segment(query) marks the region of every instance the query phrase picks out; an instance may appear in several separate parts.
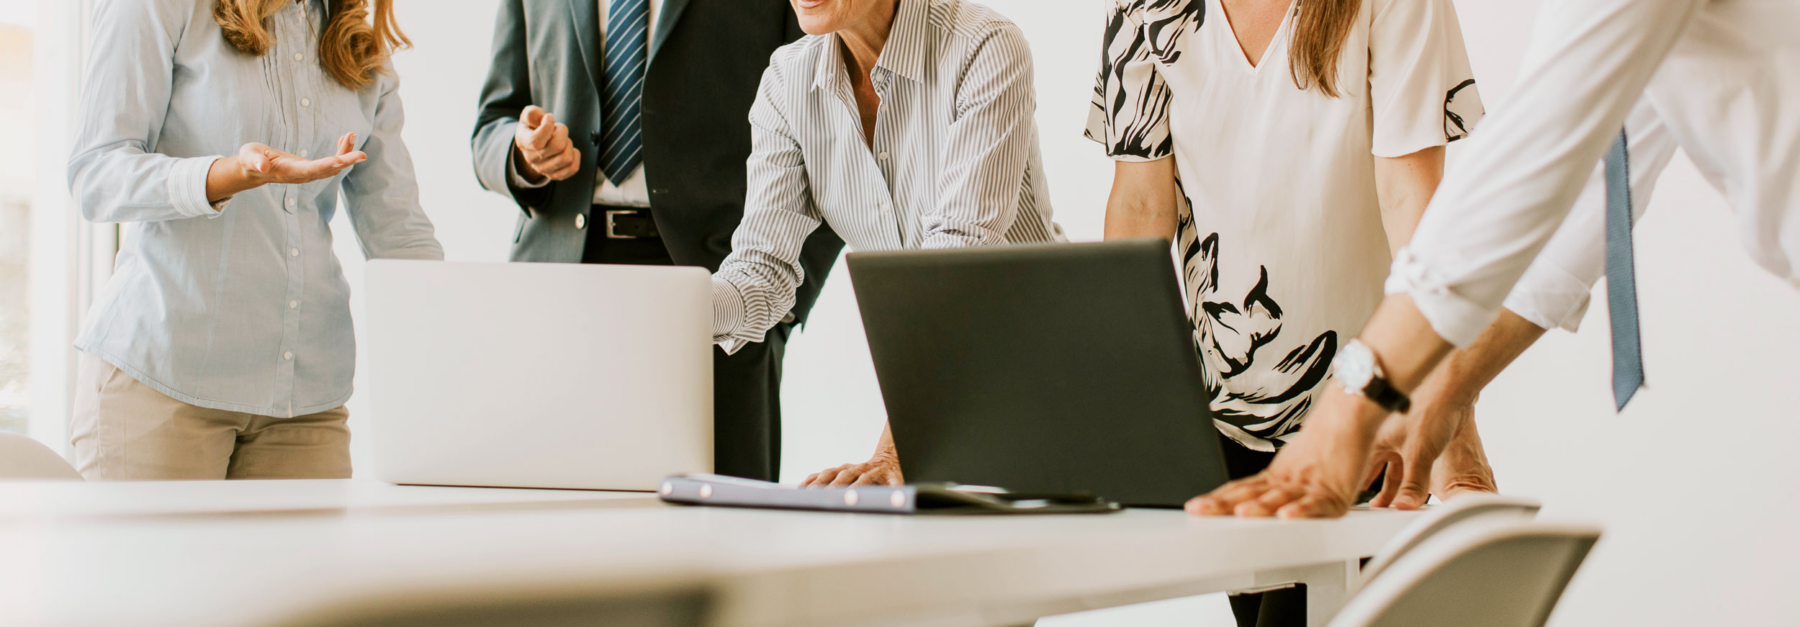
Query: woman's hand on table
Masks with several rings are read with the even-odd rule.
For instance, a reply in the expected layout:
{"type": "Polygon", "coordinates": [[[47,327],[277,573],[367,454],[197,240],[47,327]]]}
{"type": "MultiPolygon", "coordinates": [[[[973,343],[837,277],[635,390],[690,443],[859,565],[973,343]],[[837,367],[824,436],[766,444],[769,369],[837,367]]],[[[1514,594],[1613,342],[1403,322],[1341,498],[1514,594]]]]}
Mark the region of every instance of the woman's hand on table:
{"type": "Polygon", "coordinates": [[[1368,479],[1375,429],[1379,427],[1384,411],[1369,401],[1347,394],[1333,381],[1296,438],[1278,453],[1269,467],[1261,473],[1230,483],[1187,502],[1185,509],[1192,515],[1299,518],[1330,518],[1343,516],[1354,503],[1368,479]]]}
{"type": "Polygon", "coordinates": [[[869,461],[863,463],[841,465],[810,475],[801,483],[799,487],[840,487],[870,485],[893,486],[901,486],[905,483],[896,454],[891,450],[877,452],[869,461]]]}

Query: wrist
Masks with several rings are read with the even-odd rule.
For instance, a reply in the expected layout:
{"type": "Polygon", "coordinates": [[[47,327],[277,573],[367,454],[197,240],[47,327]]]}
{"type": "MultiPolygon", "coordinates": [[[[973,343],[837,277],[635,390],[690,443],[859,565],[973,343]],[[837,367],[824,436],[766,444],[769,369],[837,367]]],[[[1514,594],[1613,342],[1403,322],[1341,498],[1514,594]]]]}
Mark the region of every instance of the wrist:
{"type": "Polygon", "coordinates": [[[1373,440],[1391,412],[1369,398],[1351,393],[1336,381],[1329,381],[1322,406],[1332,408],[1313,412],[1314,416],[1309,416],[1307,422],[1309,426],[1318,418],[1324,418],[1329,422],[1341,416],[1331,428],[1350,432],[1365,440],[1373,440]]]}
{"type": "Polygon", "coordinates": [[[524,182],[534,186],[542,185],[547,182],[547,177],[534,168],[524,156],[522,151],[515,141],[511,153],[511,159],[514,173],[524,182]]]}
{"type": "Polygon", "coordinates": [[[206,193],[208,202],[217,203],[227,200],[239,193],[262,186],[264,182],[262,173],[257,172],[236,155],[216,159],[209,168],[206,183],[206,193]]]}

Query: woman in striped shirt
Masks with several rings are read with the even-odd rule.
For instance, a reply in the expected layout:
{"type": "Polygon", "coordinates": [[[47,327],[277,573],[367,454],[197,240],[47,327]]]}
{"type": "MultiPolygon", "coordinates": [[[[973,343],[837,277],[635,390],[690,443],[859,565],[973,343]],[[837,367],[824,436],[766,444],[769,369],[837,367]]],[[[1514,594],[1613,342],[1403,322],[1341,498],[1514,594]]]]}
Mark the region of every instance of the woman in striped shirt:
{"type": "MultiPolygon", "coordinates": [[[[772,57],[751,112],[753,141],[745,215],[732,240],[733,251],[713,278],[714,340],[727,351],[758,341],[789,313],[803,272],[797,258],[808,233],[827,223],[854,250],[935,249],[1065,240],[1060,227],[1053,221],[1037,139],[1032,60],[1022,32],[1005,17],[967,0],[792,0],[801,25],[810,36],[781,49],[772,57]]],[[[875,454],[868,463],[842,466],[808,477],[808,484],[902,483],[890,435],[885,430],[875,454]]]]}

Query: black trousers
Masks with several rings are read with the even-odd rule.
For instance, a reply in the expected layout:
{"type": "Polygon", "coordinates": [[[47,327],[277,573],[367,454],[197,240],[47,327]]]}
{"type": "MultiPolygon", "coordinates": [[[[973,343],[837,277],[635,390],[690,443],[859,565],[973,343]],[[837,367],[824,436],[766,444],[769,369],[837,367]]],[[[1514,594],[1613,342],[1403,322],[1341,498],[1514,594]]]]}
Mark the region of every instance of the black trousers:
{"type": "MultiPolygon", "coordinates": [[[[714,421],[715,473],[772,482],[778,479],[781,446],[780,407],[781,364],[792,325],[782,324],[770,330],[764,342],[747,345],[734,355],[726,355],[722,349],[714,348],[714,421]]],[[[596,217],[591,221],[582,263],[634,265],[674,265],[661,238],[631,239],[612,239],[604,236],[604,217],[596,217]]],[[[596,207],[593,216],[603,216],[602,208],[596,207]]]]}
{"type": "MultiPolygon", "coordinates": [[[[1306,598],[1304,584],[1291,588],[1256,594],[1231,595],[1229,602],[1238,627],[1303,627],[1306,623],[1306,598]]],[[[1233,480],[1250,476],[1262,471],[1272,462],[1274,454],[1251,450],[1221,434],[1221,444],[1228,474],[1233,480]]]]}
{"type": "MultiPolygon", "coordinates": [[[[1235,595],[1228,598],[1239,627],[1298,627],[1306,625],[1306,600],[1305,587],[1302,583],[1291,588],[1264,593],[1235,595]]],[[[1267,468],[1276,454],[1251,450],[1220,434],[1228,475],[1235,480],[1256,474],[1267,468]]],[[[1386,478],[1385,473],[1359,497],[1359,503],[1366,503],[1379,493],[1386,478]]]]}

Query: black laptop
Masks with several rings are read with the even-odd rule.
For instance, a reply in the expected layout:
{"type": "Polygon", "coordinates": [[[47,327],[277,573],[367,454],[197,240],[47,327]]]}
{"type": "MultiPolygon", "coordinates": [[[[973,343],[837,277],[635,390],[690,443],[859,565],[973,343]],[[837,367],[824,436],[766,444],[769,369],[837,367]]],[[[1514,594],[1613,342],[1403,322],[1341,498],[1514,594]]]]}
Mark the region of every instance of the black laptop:
{"type": "Polygon", "coordinates": [[[954,482],[1041,493],[1089,492],[1132,506],[1177,507],[1227,480],[1224,463],[1168,243],[1162,240],[850,254],[848,263],[902,468],[909,482],[954,482]]]}

